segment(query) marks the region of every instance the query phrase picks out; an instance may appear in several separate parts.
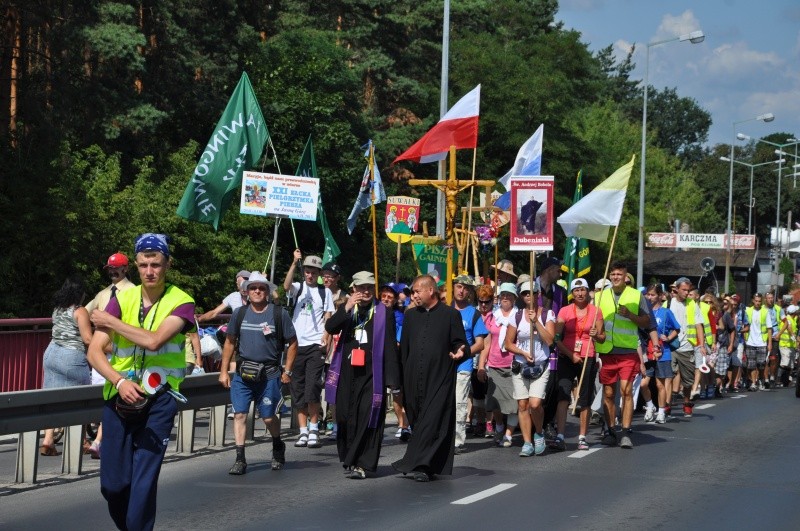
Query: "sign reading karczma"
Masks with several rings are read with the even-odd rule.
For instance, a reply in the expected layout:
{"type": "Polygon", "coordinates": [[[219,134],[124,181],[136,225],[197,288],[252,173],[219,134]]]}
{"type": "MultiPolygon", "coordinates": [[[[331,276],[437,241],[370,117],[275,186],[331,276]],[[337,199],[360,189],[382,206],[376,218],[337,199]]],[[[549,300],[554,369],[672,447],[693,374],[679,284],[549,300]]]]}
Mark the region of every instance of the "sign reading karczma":
{"type": "MultiPolygon", "coordinates": [[[[726,235],[722,234],[688,233],[648,233],[647,244],[648,247],[670,248],[692,248],[715,249],[727,249],[728,247],[726,235]]],[[[746,249],[750,250],[755,249],[756,239],[755,235],[748,235],[736,234],[730,248],[733,249],[746,249]]]]}
{"type": "Polygon", "coordinates": [[[315,221],[317,217],[317,207],[319,195],[319,180],[315,178],[254,172],[244,172],[241,191],[241,213],[264,216],[271,215],[286,217],[299,220],[315,221]]]}
{"type": "Polygon", "coordinates": [[[510,223],[510,250],[535,251],[552,251],[554,246],[553,227],[553,208],[554,176],[520,177],[512,176],[509,181],[511,196],[510,223]]]}

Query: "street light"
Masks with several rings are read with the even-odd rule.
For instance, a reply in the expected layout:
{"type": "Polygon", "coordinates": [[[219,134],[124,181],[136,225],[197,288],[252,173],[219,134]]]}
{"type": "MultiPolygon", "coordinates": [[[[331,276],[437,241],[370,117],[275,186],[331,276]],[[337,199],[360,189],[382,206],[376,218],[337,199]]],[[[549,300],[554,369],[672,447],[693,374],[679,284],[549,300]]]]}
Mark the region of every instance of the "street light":
{"type": "MultiPolygon", "coordinates": [[[[736,160],[732,161],[738,164],[749,167],[750,169],[749,196],[749,201],[748,230],[747,234],[752,234],[751,230],[752,224],[752,210],[754,206],[753,195],[753,186],[754,168],[767,165],[786,162],[785,159],[783,159],[756,164],[751,164],[736,160]]],[[[725,162],[729,162],[732,160],[728,157],[722,156],[720,160],[725,162]]],[[[800,167],[798,163],[797,167],[800,167]]]]}
{"type": "Polygon", "coordinates": [[[759,121],[770,122],[774,120],[774,115],[771,113],[765,113],[753,118],[733,122],[732,128],[734,140],[731,145],[730,152],[729,191],[726,235],[727,239],[726,250],[725,285],[724,291],[727,292],[730,285],[730,252],[732,236],[731,228],[732,208],[732,189],[734,165],[735,156],[734,158],[735,139],[738,138],[736,132],[736,125],[752,121],[759,121]]]}
{"type": "Polygon", "coordinates": [[[644,221],[645,199],[645,181],[646,147],[647,105],[648,99],[649,77],[649,63],[650,49],[655,46],[678,41],[683,42],[687,41],[693,44],[698,44],[704,41],[705,35],[701,30],[697,30],[674,38],[651,42],[647,44],[646,53],[646,68],[644,82],[643,109],[641,143],[640,170],[639,224],[638,239],[637,264],[637,279],[638,285],[644,285],[643,273],[644,255],[644,221]]]}

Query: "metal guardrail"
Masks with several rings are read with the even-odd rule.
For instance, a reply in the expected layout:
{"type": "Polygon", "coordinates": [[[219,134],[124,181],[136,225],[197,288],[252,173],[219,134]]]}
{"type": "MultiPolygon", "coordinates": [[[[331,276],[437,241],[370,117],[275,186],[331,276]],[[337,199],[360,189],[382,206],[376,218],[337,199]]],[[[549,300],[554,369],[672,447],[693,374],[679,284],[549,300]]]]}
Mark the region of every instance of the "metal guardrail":
{"type": "MultiPolygon", "coordinates": [[[[83,444],[86,424],[101,421],[103,404],[101,385],[64,388],[0,393],[0,435],[18,434],[15,483],[35,484],[37,475],[39,430],[67,425],[63,443],[62,474],[82,474],[83,444]]],[[[211,408],[208,442],[208,447],[221,448],[224,443],[226,416],[226,405],[230,402],[229,391],[218,383],[218,373],[186,377],[179,390],[189,399],[187,404],[178,402],[178,420],[176,450],[177,454],[189,454],[194,453],[196,409],[211,408]]],[[[252,404],[248,420],[247,438],[252,440],[254,427],[254,410],[252,404]]]]}

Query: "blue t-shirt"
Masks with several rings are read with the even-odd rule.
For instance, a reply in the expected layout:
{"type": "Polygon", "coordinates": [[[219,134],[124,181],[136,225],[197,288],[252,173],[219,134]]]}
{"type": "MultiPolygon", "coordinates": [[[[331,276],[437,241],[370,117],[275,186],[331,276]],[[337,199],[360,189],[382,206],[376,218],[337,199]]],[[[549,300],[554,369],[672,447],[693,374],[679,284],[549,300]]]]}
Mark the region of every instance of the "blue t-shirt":
{"type": "MultiPolygon", "coordinates": [[[[663,335],[668,337],[674,329],[680,332],[680,325],[671,310],[667,309],[662,306],[652,312],[657,326],[657,332],[659,336],[663,335]]],[[[664,341],[662,347],[662,356],[658,361],[671,361],[671,350],[669,342],[664,341]]]]}
{"type": "Polygon", "coordinates": [[[234,311],[230,319],[226,333],[233,342],[239,334],[240,355],[245,359],[270,365],[280,365],[283,352],[283,345],[277,345],[277,335],[274,330],[275,322],[274,311],[283,311],[282,318],[283,338],[286,342],[297,335],[289,315],[283,307],[269,304],[264,311],[257,313],[249,306],[241,307],[234,311]],[[236,328],[237,313],[242,311],[246,311],[241,327],[241,334],[236,328]]]}
{"type": "MultiPolygon", "coordinates": [[[[474,345],[476,337],[486,337],[489,333],[479,313],[476,320],[475,314],[479,312],[475,307],[469,306],[467,308],[459,310],[462,318],[462,322],[466,335],[469,348],[474,345]]],[[[457,372],[472,372],[474,365],[473,357],[469,352],[465,352],[465,359],[457,368],[457,372]]]]}

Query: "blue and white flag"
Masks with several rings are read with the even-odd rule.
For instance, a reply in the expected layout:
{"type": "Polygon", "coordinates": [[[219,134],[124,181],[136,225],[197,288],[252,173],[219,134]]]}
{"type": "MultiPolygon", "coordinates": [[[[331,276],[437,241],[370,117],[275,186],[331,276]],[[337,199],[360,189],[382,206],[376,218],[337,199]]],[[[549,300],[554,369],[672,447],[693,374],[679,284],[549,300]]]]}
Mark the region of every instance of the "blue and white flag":
{"type": "Polygon", "coordinates": [[[504,210],[510,210],[510,193],[508,190],[508,181],[512,175],[516,175],[536,176],[541,175],[541,169],[543,134],[543,123],[535,132],[521,147],[518,152],[514,165],[498,182],[508,191],[495,201],[494,205],[504,210]]]}
{"type": "Polygon", "coordinates": [[[386,200],[386,196],[378,167],[375,164],[373,147],[370,139],[366,147],[366,151],[364,155],[368,162],[363,175],[359,192],[353,208],[346,222],[349,234],[353,234],[357,220],[358,215],[365,209],[370,208],[371,204],[377,204],[386,200]],[[370,167],[374,167],[374,182],[370,178],[370,167]],[[374,188],[374,201],[372,192],[374,188]]]}

